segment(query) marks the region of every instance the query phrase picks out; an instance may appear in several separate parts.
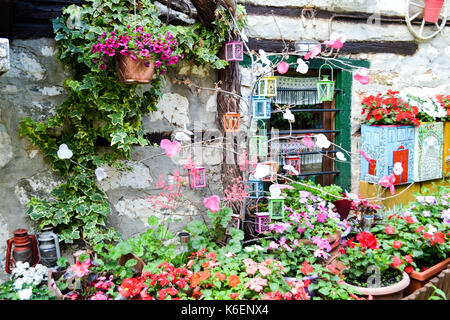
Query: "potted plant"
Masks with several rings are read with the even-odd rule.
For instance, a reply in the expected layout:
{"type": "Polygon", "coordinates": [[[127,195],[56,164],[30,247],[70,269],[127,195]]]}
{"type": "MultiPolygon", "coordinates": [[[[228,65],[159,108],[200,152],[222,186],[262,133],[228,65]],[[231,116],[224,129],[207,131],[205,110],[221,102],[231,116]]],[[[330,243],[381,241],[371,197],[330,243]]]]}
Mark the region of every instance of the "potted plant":
{"type": "Polygon", "coordinates": [[[427,22],[431,23],[435,23],[438,21],[444,2],[444,0],[425,0],[424,15],[424,20],[427,22]]]}
{"type": "Polygon", "coordinates": [[[184,57],[178,48],[178,42],[169,31],[161,27],[149,26],[138,26],[134,29],[129,25],[125,26],[117,26],[109,34],[105,30],[102,35],[98,36],[96,43],[92,45],[92,58],[98,65],[101,70],[106,69],[110,63],[109,59],[114,57],[116,68],[120,81],[130,83],[149,83],[154,74],[164,74],[168,66],[172,65],[177,63],[179,59],[184,57]]]}
{"type": "Polygon", "coordinates": [[[441,271],[450,263],[450,259],[448,254],[450,251],[449,230],[450,222],[450,193],[448,188],[440,187],[435,195],[424,196],[420,195],[416,195],[416,201],[412,203],[401,213],[390,215],[385,224],[379,224],[372,229],[379,239],[384,239],[384,250],[394,250],[400,259],[398,261],[405,264],[405,270],[409,275],[411,279],[410,284],[405,292],[408,295],[422,287],[441,271]]]}
{"type": "Polygon", "coordinates": [[[356,290],[362,295],[371,295],[376,300],[396,300],[402,298],[404,289],[408,286],[410,281],[407,273],[403,271],[405,267],[404,263],[399,263],[399,257],[391,250],[386,250],[383,240],[379,241],[371,232],[363,231],[356,236],[357,242],[353,242],[354,238],[347,240],[343,247],[343,254],[337,258],[341,263],[348,267],[343,271],[344,279],[344,283],[356,290]]]}

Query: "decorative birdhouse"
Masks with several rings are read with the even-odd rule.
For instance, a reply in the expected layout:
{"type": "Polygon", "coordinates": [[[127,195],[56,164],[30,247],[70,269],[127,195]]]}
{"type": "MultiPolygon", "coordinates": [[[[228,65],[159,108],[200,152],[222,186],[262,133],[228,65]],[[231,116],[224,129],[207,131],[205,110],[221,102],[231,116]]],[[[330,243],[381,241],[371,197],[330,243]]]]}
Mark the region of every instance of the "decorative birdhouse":
{"type": "Polygon", "coordinates": [[[249,185],[248,196],[249,198],[256,199],[261,197],[264,196],[265,192],[264,191],[264,184],[261,180],[251,179],[252,180],[248,180],[248,187],[249,185]]]}
{"type": "Polygon", "coordinates": [[[199,188],[206,187],[206,171],[204,167],[199,167],[192,169],[188,169],[189,185],[192,188],[199,188]]]}
{"type": "Polygon", "coordinates": [[[273,97],[277,96],[277,82],[276,77],[263,77],[263,78],[259,80],[257,88],[257,95],[260,96],[273,97]]]}
{"type": "Polygon", "coordinates": [[[230,228],[234,228],[239,229],[240,225],[240,216],[236,214],[233,214],[230,221],[229,222],[225,233],[226,235],[230,235],[229,230],[230,228]]]}
{"type": "Polygon", "coordinates": [[[225,60],[228,61],[243,61],[244,57],[244,53],[243,42],[241,41],[230,41],[226,43],[225,50],[225,60]]]}
{"type": "Polygon", "coordinates": [[[258,234],[262,234],[268,232],[269,230],[269,225],[271,221],[270,216],[268,212],[256,212],[255,215],[255,230],[258,234]]]}
{"type": "Polygon", "coordinates": [[[417,182],[442,178],[443,166],[444,129],[443,122],[426,122],[415,128],[414,145],[415,150],[414,157],[414,181],[417,182]]]}
{"type": "Polygon", "coordinates": [[[285,207],[284,204],[284,198],[279,197],[281,198],[269,198],[269,203],[268,208],[269,214],[271,219],[282,219],[284,216],[285,207]]]}
{"type": "Polygon", "coordinates": [[[278,167],[278,163],[275,161],[266,161],[262,164],[269,166],[270,168],[270,173],[266,176],[261,179],[262,181],[271,182],[276,181],[277,179],[278,167]]]}
{"type": "Polygon", "coordinates": [[[414,143],[415,129],[413,126],[405,125],[369,125],[363,124],[361,127],[361,150],[364,154],[361,158],[361,180],[377,184],[382,177],[389,176],[392,172],[396,177],[395,185],[413,182],[414,155],[415,153],[414,143]]]}
{"type": "Polygon", "coordinates": [[[252,114],[254,119],[270,119],[271,115],[271,99],[264,96],[258,96],[256,95],[252,97],[252,114]]]}
{"type": "Polygon", "coordinates": [[[227,113],[223,114],[223,123],[225,132],[238,132],[240,129],[240,119],[241,115],[237,112],[238,108],[236,100],[232,98],[231,97],[228,101],[227,106],[227,113]],[[233,100],[234,104],[234,112],[230,112],[230,104],[233,100]]]}
{"type": "Polygon", "coordinates": [[[322,102],[325,101],[332,101],[334,97],[335,82],[333,79],[333,70],[332,66],[326,63],[325,63],[320,67],[319,72],[319,78],[317,82],[317,94],[318,100],[322,102]],[[324,66],[329,66],[331,70],[331,78],[330,80],[328,75],[321,75],[321,71],[324,66]]]}

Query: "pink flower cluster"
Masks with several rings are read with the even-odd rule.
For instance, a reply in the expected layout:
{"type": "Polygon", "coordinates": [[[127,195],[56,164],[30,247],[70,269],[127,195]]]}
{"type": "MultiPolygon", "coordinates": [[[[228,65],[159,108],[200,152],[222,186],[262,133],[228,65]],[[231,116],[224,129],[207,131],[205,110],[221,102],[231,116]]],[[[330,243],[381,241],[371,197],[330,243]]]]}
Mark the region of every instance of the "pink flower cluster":
{"type": "MultiPolygon", "coordinates": [[[[102,70],[107,69],[106,58],[115,56],[118,51],[121,55],[128,56],[133,60],[142,59],[146,61],[147,65],[149,60],[154,60],[156,68],[169,66],[177,63],[180,58],[184,58],[183,54],[180,55],[176,52],[178,43],[171,33],[167,31],[162,34],[157,34],[146,32],[142,26],[138,26],[134,31],[128,24],[127,28],[128,30],[121,35],[116,29],[108,35],[105,32],[97,38],[97,43],[92,45],[92,54],[101,53],[103,62],[98,66],[102,70]]],[[[94,59],[94,63],[97,63],[98,59],[94,59]]]]}

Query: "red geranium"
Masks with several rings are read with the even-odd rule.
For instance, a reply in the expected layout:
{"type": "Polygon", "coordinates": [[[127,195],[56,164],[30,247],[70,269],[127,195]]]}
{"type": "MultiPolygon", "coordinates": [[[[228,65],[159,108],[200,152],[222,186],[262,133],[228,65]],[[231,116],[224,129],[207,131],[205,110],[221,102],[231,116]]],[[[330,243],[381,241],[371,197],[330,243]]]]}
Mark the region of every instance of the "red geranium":
{"type": "Polygon", "coordinates": [[[399,257],[395,256],[394,256],[392,261],[392,265],[394,268],[398,268],[399,266],[403,264],[403,262],[399,257]]]}
{"type": "Polygon", "coordinates": [[[313,272],[313,267],[309,265],[307,261],[304,261],[302,265],[302,269],[301,267],[300,270],[304,275],[306,275],[313,272]]]}
{"type": "Polygon", "coordinates": [[[357,239],[362,247],[364,248],[368,247],[372,249],[376,249],[378,248],[377,239],[373,234],[369,232],[364,231],[357,235],[357,239]]]}
{"type": "Polygon", "coordinates": [[[393,246],[395,249],[399,249],[402,245],[401,241],[395,241],[393,242],[393,246]]]}
{"type": "Polygon", "coordinates": [[[386,225],[385,229],[385,233],[388,234],[394,234],[395,232],[395,228],[389,225],[386,225]]]}
{"type": "Polygon", "coordinates": [[[445,237],[445,234],[441,232],[436,232],[434,235],[434,242],[439,244],[443,244],[445,240],[444,241],[445,237]]]}
{"type": "Polygon", "coordinates": [[[411,263],[413,262],[413,258],[412,258],[411,254],[407,254],[409,255],[406,255],[403,257],[407,263],[411,263]]]}

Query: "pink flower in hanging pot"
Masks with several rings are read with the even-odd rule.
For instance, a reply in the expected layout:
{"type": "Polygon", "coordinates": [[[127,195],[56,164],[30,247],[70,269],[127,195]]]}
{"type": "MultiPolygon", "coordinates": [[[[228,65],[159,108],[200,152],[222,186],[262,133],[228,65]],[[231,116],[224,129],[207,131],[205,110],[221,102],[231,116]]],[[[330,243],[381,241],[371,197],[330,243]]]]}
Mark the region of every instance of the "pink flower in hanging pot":
{"type": "Polygon", "coordinates": [[[304,56],[304,60],[308,60],[317,56],[322,52],[321,45],[317,45],[309,52],[304,56]]]}
{"type": "Polygon", "coordinates": [[[181,149],[181,144],[177,141],[171,141],[167,139],[162,139],[160,145],[165,151],[167,156],[170,157],[172,157],[178,154],[181,149]]]}
{"type": "Polygon", "coordinates": [[[278,73],[283,74],[285,74],[289,69],[289,64],[287,62],[283,61],[282,61],[278,64],[277,69],[278,73]]]}
{"type": "Polygon", "coordinates": [[[216,213],[219,209],[220,200],[219,196],[215,195],[212,196],[208,198],[204,198],[203,202],[206,208],[208,208],[212,213],[216,213]]]}
{"type": "Polygon", "coordinates": [[[353,77],[355,80],[360,82],[361,84],[366,85],[370,82],[369,72],[367,68],[358,68],[353,77]]]}

